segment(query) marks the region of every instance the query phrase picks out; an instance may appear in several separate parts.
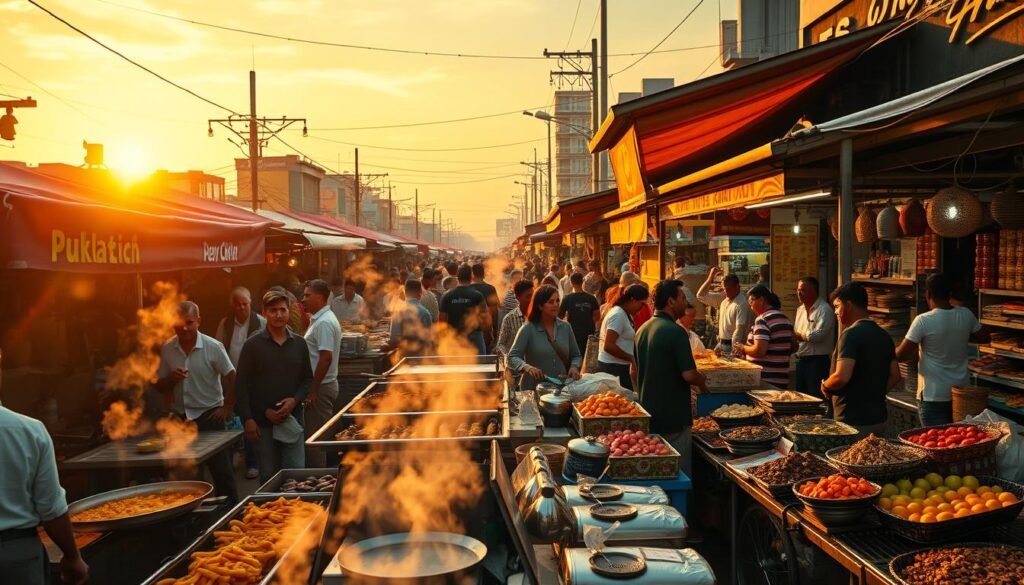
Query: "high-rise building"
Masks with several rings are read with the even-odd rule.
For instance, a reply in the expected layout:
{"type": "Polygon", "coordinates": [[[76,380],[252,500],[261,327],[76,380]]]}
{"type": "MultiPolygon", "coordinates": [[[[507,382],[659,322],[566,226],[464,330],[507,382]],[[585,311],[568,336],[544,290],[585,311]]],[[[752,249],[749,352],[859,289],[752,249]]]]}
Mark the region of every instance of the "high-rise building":
{"type": "Polygon", "coordinates": [[[720,29],[721,61],[722,68],[730,69],[799,49],[800,0],[739,0],[739,10],[737,20],[722,20],[720,29]]]}
{"type": "MultiPolygon", "coordinates": [[[[320,185],[325,175],[324,170],[296,155],[261,157],[258,164],[258,198],[261,208],[272,210],[286,210],[316,214],[320,212],[320,185]]],[[[250,205],[251,201],[249,159],[235,159],[239,203],[250,205]]]]}
{"type": "Polygon", "coordinates": [[[559,201],[568,198],[590,193],[592,189],[592,158],[588,148],[589,138],[592,134],[592,93],[587,90],[560,90],[555,92],[555,109],[554,116],[560,122],[555,124],[553,130],[556,141],[555,152],[556,196],[559,201]]]}

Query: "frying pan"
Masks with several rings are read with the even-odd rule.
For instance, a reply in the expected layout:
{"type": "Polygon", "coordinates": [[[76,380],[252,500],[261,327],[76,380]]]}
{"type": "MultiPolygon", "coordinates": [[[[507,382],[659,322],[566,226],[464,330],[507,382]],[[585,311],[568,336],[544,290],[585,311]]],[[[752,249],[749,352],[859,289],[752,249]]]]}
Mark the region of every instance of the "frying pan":
{"type": "Polygon", "coordinates": [[[430,585],[464,582],[487,554],[487,547],[476,539],[463,535],[440,532],[424,532],[420,533],[397,533],[369,538],[341,548],[336,557],[347,581],[362,584],[403,584],[430,585]]]}

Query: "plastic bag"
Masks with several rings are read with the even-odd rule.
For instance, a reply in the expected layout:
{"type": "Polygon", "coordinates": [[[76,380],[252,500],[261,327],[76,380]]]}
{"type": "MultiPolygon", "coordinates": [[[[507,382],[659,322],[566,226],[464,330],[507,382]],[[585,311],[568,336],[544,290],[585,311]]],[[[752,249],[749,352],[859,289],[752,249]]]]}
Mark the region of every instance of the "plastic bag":
{"type": "Polygon", "coordinates": [[[988,409],[975,416],[966,417],[965,422],[990,425],[1000,429],[1004,433],[995,450],[998,476],[1009,481],[1019,482],[1024,481],[1024,437],[1019,434],[1024,428],[1015,422],[1000,415],[988,409]]]}
{"type": "Polygon", "coordinates": [[[622,524],[618,521],[614,521],[606,530],[597,525],[585,525],[583,528],[583,537],[584,543],[590,552],[594,555],[598,554],[605,548],[605,544],[608,540],[613,532],[622,524]]]}
{"type": "Polygon", "coordinates": [[[634,401],[639,400],[636,393],[621,386],[616,375],[601,372],[582,375],[579,380],[574,381],[566,385],[564,390],[568,392],[573,402],[578,402],[592,395],[609,391],[634,401]]]}

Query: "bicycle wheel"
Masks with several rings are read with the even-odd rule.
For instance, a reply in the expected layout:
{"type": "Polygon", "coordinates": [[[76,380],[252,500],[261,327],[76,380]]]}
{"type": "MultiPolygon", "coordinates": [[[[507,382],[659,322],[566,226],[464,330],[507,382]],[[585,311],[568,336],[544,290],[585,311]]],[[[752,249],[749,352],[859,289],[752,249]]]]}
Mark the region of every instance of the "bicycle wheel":
{"type": "Polygon", "coordinates": [[[800,585],[793,544],[779,521],[760,506],[755,504],[744,513],[739,527],[737,547],[738,552],[737,581],[742,585],[800,585]]]}

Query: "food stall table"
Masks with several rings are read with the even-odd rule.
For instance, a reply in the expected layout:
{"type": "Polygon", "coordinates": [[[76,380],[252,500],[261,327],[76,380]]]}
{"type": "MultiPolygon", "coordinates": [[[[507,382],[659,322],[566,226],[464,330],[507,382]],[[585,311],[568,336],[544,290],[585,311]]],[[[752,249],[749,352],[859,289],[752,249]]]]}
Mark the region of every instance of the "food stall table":
{"type": "Polygon", "coordinates": [[[338,371],[339,391],[336,406],[336,410],[349,403],[357,394],[363,390],[373,377],[383,374],[391,365],[391,359],[394,352],[383,352],[378,349],[359,354],[340,354],[338,361],[338,371]]]}
{"type": "MultiPolygon", "coordinates": [[[[781,524],[784,530],[799,533],[809,542],[833,559],[861,583],[871,585],[887,585],[896,583],[888,571],[888,563],[897,555],[930,547],[907,540],[873,523],[866,522],[861,526],[840,530],[829,530],[822,527],[818,521],[804,512],[800,504],[781,502],[746,479],[742,477],[725,463],[734,458],[729,454],[713,452],[695,443],[696,454],[713,466],[721,479],[730,485],[730,520],[729,524],[730,556],[733,573],[733,583],[737,582],[739,522],[738,517],[740,494],[744,493],[781,524]]],[[[989,534],[982,533],[969,541],[987,541],[1024,546],[1024,518],[1018,518],[1012,523],[992,528],[989,534]]]]}
{"type": "Polygon", "coordinates": [[[169,468],[189,466],[199,466],[221,451],[228,448],[242,437],[242,431],[205,431],[199,433],[189,449],[176,452],[172,455],[160,452],[152,453],[138,453],[136,445],[137,439],[113,441],[64,461],[61,465],[63,471],[81,470],[88,472],[90,493],[97,493],[100,489],[100,475],[109,475],[109,470],[116,470],[120,488],[126,485],[127,473],[130,468],[169,468]]]}

